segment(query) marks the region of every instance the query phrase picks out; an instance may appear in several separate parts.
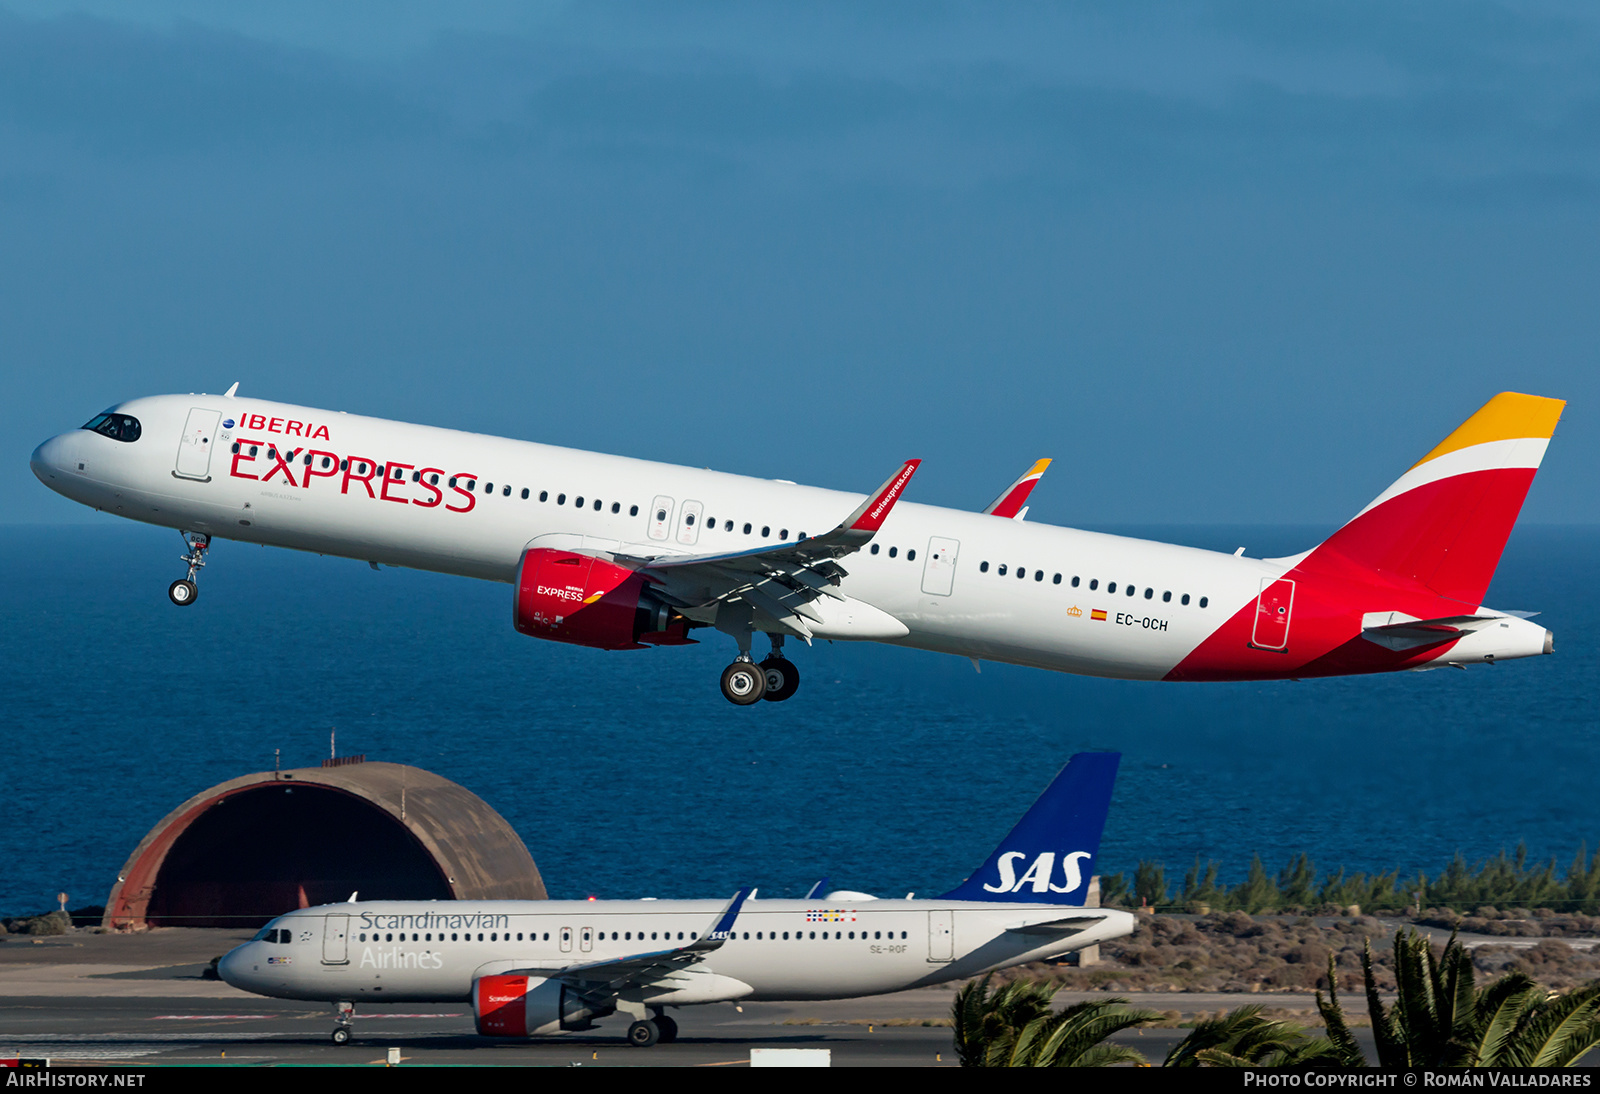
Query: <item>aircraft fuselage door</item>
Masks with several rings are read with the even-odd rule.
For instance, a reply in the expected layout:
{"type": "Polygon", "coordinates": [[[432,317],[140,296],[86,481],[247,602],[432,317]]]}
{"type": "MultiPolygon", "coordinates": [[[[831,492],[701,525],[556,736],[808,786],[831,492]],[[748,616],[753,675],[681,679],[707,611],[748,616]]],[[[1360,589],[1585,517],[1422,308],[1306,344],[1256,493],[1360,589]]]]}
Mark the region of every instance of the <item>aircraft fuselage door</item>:
{"type": "Polygon", "coordinates": [[[349,963],[348,950],[348,914],[334,913],[326,916],[325,921],[322,956],[322,963],[340,965],[349,963]]]}
{"type": "Polygon", "coordinates": [[[929,947],[928,958],[929,962],[948,962],[953,960],[954,952],[953,929],[953,911],[949,909],[932,910],[928,914],[928,943],[929,947]]]}
{"type": "Polygon", "coordinates": [[[922,583],[922,592],[933,595],[947,596],[951,594],[959,546],[959,541],[933,536],[929,541],[922,583]]]}
{"type": "Polygon", "coordinates": [[[559,937],[560,941],[560,951],[564,953],[571,952],[573,941],[573,931],[571,927],[564,927],[560,929],[559,937]]]}
{"type": "Polygon", "coordinates": [[[591,951],[593,947],[594,930],[588,926],[580,928],[580,950],[587,953],[591,951]]]}
{"type": "Polygon", "coordinates": [[[191,408],[177,454],[174,474],[179,477],[205,481],[209,481],[209,464],[221,413],[217,411],[200,408],[191,408]]]}
{"type": "Polygon", "coordinates": [[[1258,598],[1251,641],[1251,645],[1264,650],[1283,651],[1286,647],[1291,617],[1295,583],[1291,580],[1263,578],[1261,591],[1258,598]]]}
{"type": "Polygon", "coordinates": [[[655,496],[648,517],[648,535],[651,540],[666,541],[671,534],[674,499],[667,496],[655,496]]]}
{"type": "Polygon", "coordinates": [[[692,547],[697,541],[703,519],[703,506],[701,502],[686,500],[682,506],[677,525],[677,542],[692,547]]]}

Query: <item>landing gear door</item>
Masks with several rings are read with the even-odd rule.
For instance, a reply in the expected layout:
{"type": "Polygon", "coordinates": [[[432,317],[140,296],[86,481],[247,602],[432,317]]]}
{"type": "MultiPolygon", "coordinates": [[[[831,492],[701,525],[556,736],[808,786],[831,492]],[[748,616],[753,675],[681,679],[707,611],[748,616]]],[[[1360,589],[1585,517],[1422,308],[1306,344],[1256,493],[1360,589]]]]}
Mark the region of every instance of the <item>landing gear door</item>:
{"type": "Polygon", "coordinates": [[[338,965],[348,964],[348,914],[340,913],[333,913],[325,916],[322,963],[338,965]]]}
{"type": "Polygon", "coordinates": [[[655,496],[648,517],[648,538],[655,541],[666,541],[671,534],[674,499],[667,496],[655,496]]]}
{"type": "Polygon", "coordinates": [[[1295,583],[1291,580],[1264,578],[1257,603],[1251,645],[1259,649],[1281,651],[1286,648],[1291,617],[1295,583]]]}
{"type": "Polygon", "coordinates": [[[701,502],[685,500],[679,517],[676,540],[681,545],[692,546],[696,544],[703,518],[703,506],[701,502]]]}
{"type": "Polygon", "coordinates": [[[948,962],[953,960],[954,943],[953,938],[953,911],[948,909],[929,911],[928,934],[928,943],[929,947],[928,960],[932,962],[948,962]]]}
{"type": "Polygon", "coordinates": [[[932,595],[947,596],[951,594],[959,546],[958,541],[933,536],[929,541],[922,583],[922,592],[932,595]]]}
{"type": "Polygon", "coordinates": [[[221,412],[200,408],[191,408],[176,457],[175,476],[202,481],[209,481],[209,464],[221,416],[221,412]]]}

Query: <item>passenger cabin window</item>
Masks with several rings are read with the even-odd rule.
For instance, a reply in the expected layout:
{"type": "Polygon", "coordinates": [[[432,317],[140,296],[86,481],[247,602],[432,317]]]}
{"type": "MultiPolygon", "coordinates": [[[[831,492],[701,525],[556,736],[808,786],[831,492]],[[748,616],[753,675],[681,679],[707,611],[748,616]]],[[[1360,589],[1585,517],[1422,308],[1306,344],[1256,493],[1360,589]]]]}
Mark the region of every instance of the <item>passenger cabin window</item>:
{"type": "Polygon", "coordinates": [[[987,573],[989,569],[989,565],[988,561],[982,561],[979,568],[981,573],[987,573]]]}

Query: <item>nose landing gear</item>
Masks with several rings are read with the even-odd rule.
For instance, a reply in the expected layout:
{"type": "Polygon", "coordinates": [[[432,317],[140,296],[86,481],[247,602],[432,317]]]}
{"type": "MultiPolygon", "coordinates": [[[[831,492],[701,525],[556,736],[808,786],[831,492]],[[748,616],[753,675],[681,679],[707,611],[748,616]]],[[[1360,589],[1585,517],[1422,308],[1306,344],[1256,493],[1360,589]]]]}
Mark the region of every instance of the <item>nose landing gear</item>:
{"type": "Polygon", "coordinates": [[[185,544],[185,553],[179,558],[189,566],[187,576],[170,584],[168,591],[169,598],[176,606],[188,606],[198,598],[196,575],[206,562],[206,551],[210,548],[211,534],[180,532],[185,544]]]}
{"type": "Polygon", "coordinates": [[[351,1040],[352,1034],[354,1004],[350,1002],[335,1002],[334,1006],[335,1016],[335,1026],[331,1033],[330,1038],[334,1045],[339,1046],[347,1044],[351,1040]]]}

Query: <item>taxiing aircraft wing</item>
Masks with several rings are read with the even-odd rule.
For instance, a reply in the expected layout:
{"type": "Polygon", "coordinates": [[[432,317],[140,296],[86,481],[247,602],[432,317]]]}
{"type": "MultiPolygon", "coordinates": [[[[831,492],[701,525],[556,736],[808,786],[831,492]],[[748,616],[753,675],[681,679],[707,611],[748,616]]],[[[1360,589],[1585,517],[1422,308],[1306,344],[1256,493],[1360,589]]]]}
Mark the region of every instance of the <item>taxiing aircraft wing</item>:
{"type": "Polygon", "coordinates": [[[587,963],[544,968],[521,968],[512,970],[513,974],[557,979],[614,992],[636,985],[652,983],[671,973],[697,963],[722,946],[731,935],[733,924],[745,901],[755,892],[750,887],[737,892],[709,931],[687,945],[674,948],[628,955],[623,957],[587,963]]]}
{"type": "Polygon", "coordinates": [[[1051,463],[1051,458],[1042,458],[1035,462],[1026,473],[1013,483],[981,512],[985,514],[1020,520],[1025,519],[1027,508],[1027,499],[1051,463]]]}
{"type": "Polygon", "coordinates": [[[745,604],[755,613],[755,628],[811,640],[814,624],[821,625],[824,618],[810,605],[821,596],[847,601],[838,587],[848,572],[835,561],[866,546],[879,530],[920,464],[916,458],[907,462],[835,528],[823,535],[737,552],[702,555],[614,555],[619,564],[636,568],[652,585],[652,591],[681,610],[703,609],[722,604],[745,604]]]}

